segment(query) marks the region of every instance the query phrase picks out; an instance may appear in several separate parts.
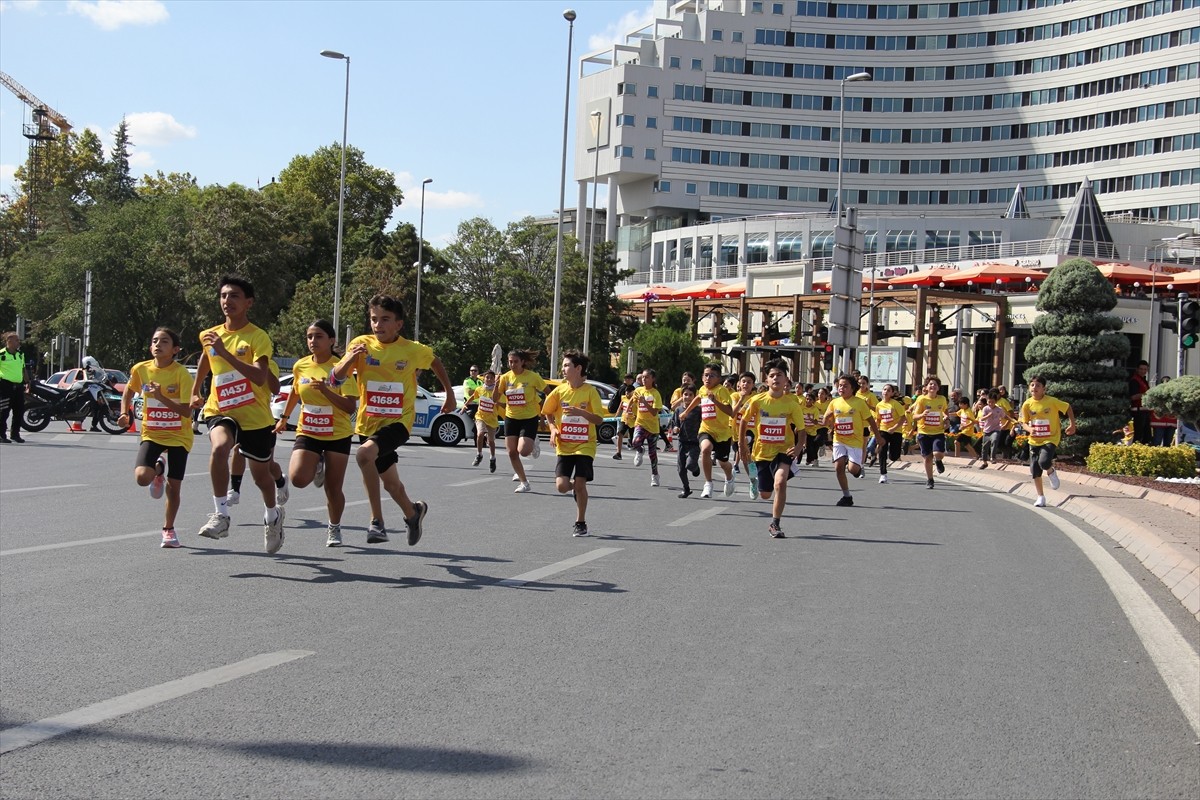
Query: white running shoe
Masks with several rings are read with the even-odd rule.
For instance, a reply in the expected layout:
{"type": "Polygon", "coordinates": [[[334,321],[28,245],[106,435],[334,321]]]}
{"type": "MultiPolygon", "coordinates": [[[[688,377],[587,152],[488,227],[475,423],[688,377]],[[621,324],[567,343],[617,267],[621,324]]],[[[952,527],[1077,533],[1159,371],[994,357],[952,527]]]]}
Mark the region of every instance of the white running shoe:
{"type": "Polygon", "coordinates": [[[1034,503],[1034,507],[1046,507],[1047,504],[1045,496],[1039,495],[1036,499],[1034,503]]]}
{"type": "Polygon", "coordinates": [[[215,512],[210,515],[208,520],[198,533],[203,537],[213,539],[219,539],[227,537],[230,524],[230,517],[225,515],[221,515],[215,512]]]}
{"type": "Polygon", "coordinates": [[[712,498],[713,485],[711,481],[706,481],[703,486],[701,494],[701,498],[712,498]]]}
{"type": "Polygon", "coordinates": [[[290,489],[286,478],[284,478],[284,485],[281,487],[276,487],[276,498],[277,506],[283,507],[286,504],[290,496],[290,489]]]}
{"type": "Polygon", "coordinates": [[[735,481],[731,478],[724,481],[723,492],[726,497],[732,497],[736,490],[735,481]]]}
{"type": "Polygon", "coordinates": [[[277,513],[275,521],[271,523],[264,523],[264,533],[265,549],[268,554],[273,554],[279,551],[282,546],[284,539],[284,518],[285,516],[283,507],[276,506],[277,513]]]}
{"type": "Polygon", "coordinates": [[[531,485],[527,482],[519,482],[517,487],[514,489],[514,493],[527,493],[531,491],[531,485]]]}
{"type": "Polygon", "coordinates": [[[880,475],[879,479],[879,483],[882,484],[887,484],[889,483],[887,475],[883,474],[885,475],[880,475]]]}
{"type": "Polygon", "coordinates": [[[238,504],[240,500],[240,494],[237,490],[233,490],[228,493],[226,504],[229,508],[238,504]]]}
{"type": "Polygon", "coordinates": [[[314,475],[313,482],[314,487],[319,488],[323,487],[325,476],[325,461],[324,456],[322,453],[319,457],[318,464],[314,475]]]}
{"type": "Polygon", "coordinates": [[[635,451],[633,462],[634,467],[640,467],[643,462],[643,453],[640,451],[635,451]]]}
{"type": "Polygon", "coordinates": [[[520,482],[521,480],[520,476],[518,474],[514,473],[511,479],[512,482],[520,482]]]}
{"type": "Polygon", "coordinates": [[[659,487],[660,483],[659,476],[657,475],[652,475],[650,485],[652,487],[659,487]]]}
{"type": "Polygon", "coordinates": [[[164,495],[166,481],[165,474],[167,465],[165,453],[157,459],[156,466],[156,474],[149,486],[149,493],[152,499],[159,499],[164,495]]]}
{"type": "Polygon", "coordinates": [[[1056,471],[1051,471],[1047,473],[1048,480],[1051,486],[1054,490],[1059,490],[1061,483],[1060,479],[1056,471]]]}
{"type": "Polygon", "coordinates": [[[541,453],[540,441],[535,435],[534,442],[532,451],[531,456],[535,459],[539,458],[541,453]]]}

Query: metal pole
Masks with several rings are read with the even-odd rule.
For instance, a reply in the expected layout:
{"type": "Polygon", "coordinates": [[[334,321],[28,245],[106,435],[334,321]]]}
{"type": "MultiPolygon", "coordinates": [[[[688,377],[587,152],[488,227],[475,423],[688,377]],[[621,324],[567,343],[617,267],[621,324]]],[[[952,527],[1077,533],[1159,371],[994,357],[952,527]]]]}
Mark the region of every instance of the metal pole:
{"type": "Polygon", "coordinates": [[[420,333],[421,299],[421,293],[423,269],[423,227],[425,204],[425,186],[432,182],[432,178],[426,178],[421,185],[421,196],[418,244],[418,258],[415,265],[416,271],[416,283],[415,316],[412,340],[418,340],[420,333]]]}
{"type": "Polygon", "coordinates": [[[93,274],[91,270],[85,272],[85,296],[84,317],[83,334],[80,347],[80,362],[86,356],[88,347],[90,344],[90,335],[92,311],[93,285],[93,274]]]}
{"type": "Polygon", "coordinates": [[[321,56],[344,60],[346,64],[343,127],[339,189],[338,219],[335,265],[335,275],[332,324],[334,331],[338,329],[340,317],[341,287],[342,279],[342,253],[343,241],[347,141],[348,125],[348,107],[350,80],[350,57],[339,52],[327,50],[321,52],[321,56]]]}
{"type": "Polygon", "coordinates": [[[844,77],[840,82],[838,155],[836,208],[836,216],[837,224],[841,225],[841,217],[843,201],[842,194],[842,183],[844,140],[844,104],[846,79],[844,77]]]}
{"type": "Polygon", "coordinates": [[[603,114],[599,111],[594,111],[592,115],[595,152],[593,179],[592,207],[590,213],[589,227],[587,233],[590,245],[589,249],[586,292],[585,293],[585,307],[583,345],[582,351],[585,356],[589,353],[590,334],[590,325],[592,310],[593,270],[595,243],[595,212],[597,203],[598,181],[598,163],[600,147],[599,140],[599,133],[603,114]]]}
{"type": "Polygon", "coordinates": [[[557,230],[556,259],[552,319],[551,346],[549,369],[549,374],[552,379],[557,377],[559,366],[559,336],[563,265],[563,256],[564,242],[563,237],[568,129],[570,105],[571,59],[573,40],[573,23],[577,17],[575,10],[568,9],[563,12],[563,17],[569,22],[566,74],[566,85],[564,105],[563,139],[560,180],[559,220],[557,230]]]}

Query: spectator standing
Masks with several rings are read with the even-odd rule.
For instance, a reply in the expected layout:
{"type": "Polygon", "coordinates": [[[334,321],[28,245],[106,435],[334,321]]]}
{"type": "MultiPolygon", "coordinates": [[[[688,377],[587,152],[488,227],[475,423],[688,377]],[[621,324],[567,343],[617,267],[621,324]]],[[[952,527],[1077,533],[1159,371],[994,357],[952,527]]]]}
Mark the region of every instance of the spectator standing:
{"type": "Polygon", "coordinates": [[[1135,432],[1135,442],[1143,444],[1151,444],[1152,438],[1150,411],[1142,407],[1142,397],[1150,388],[1147,376],[1149,372],[1149,363],[1145,360],[1140,360],[1128,383],[1128,391],[1135,432]]]}
{"type": "Polygon", "coordinates": [[[21,443],[25,441],[20,435],[20,427],[24,412],[24,399],[30,379],[24,353],[20,349],[20,338],[14,330],[5,334],[5,347],[0,350],[0,407],[4,407],[0,414],[0,443],[21,443]],[[12,416],[11,429],[7,424],[10,412],[12,416]],[[10,435],[5,435],[5,430],[11,430],[10,435]]]}

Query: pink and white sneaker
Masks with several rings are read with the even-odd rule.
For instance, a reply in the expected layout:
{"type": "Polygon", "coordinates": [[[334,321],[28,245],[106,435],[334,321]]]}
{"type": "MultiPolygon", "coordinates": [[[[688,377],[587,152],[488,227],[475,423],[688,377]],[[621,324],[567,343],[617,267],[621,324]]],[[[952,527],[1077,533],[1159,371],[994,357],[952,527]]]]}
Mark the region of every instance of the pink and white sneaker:
{"type": "Polygon", "coordinates": [[[149,492],[152,499],[161,499],[165,490],[165,471],[167,466],[166,462],[165,453],[158,458],[156,465],[156,474],[149,486],[149,492]]]}
{"type": "Polygon", "coordinates": [[[162,535],[161,548],[178,548],[181,546],[178,540],[175,530],[172,528],[164,528],[162,531],[162,535]]]}

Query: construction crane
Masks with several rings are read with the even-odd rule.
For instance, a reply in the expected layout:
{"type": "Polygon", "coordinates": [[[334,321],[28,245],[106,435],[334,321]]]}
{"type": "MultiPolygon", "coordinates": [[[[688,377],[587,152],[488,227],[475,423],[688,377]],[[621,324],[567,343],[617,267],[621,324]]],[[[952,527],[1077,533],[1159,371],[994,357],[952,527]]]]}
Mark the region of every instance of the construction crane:
{"type": "Polygon", "coordinates": [[[39,185],[43,167],[42,151],[45,143],[55,140],[61,134],[70,132],[73,126],[64,116],[39,99],[5,72],[0,71],[0,81],[32,110],[33,123],[23,125],[23,135],[30,141],[29,150],[30,179],[28,183],[28,231],[30,236],[36,235],[38,228],[38,221],[36,215],[36,190],[39,185]]]}

